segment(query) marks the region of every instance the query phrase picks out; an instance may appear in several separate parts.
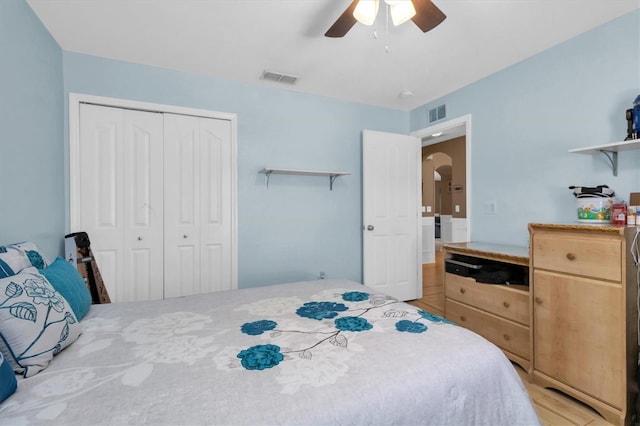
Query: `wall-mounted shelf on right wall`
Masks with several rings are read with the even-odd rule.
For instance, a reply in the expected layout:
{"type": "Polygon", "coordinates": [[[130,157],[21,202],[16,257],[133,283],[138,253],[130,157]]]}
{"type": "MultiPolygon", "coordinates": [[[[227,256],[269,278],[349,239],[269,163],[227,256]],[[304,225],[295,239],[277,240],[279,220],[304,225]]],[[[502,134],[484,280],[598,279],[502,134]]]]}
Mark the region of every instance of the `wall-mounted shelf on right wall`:
{"type": "Polygon", "coordinates": [[[612,166],[613,176],[617,176],[618,162],[618,152],[634,150],[640,150],[640,139],[634,139],[636,140],[631,140],[600,145],[581,148],[570,149],[569,153],[575,153],[591,155],[601,153],[605,155],[609,160],[612,166]]]}

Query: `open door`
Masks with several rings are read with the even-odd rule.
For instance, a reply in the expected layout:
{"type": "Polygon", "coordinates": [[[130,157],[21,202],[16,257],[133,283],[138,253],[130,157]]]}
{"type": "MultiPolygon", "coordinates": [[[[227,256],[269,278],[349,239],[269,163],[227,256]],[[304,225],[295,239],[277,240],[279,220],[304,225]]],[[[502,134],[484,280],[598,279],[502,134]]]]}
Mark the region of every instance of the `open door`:
{"type": "Polygon", "coordinates": [[[364,130],[363,135],[363,276],[365,285],[404,301],[422,298],[421,237],[421,143],[419,138],[413,136],[364,130]]]}

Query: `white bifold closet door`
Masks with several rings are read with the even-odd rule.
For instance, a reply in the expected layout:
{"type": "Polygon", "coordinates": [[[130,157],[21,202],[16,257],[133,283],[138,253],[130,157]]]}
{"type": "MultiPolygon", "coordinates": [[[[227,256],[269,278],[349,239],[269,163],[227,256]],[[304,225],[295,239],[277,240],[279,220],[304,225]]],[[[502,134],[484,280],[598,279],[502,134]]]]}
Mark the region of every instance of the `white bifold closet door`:
{"type": "Polygon", "coordinates": [[[112,301],[125,301],[159,299],[163,297],[163,179],[163,114],[83,104],[80,109],[79,192],[78,209],[79,229],[88,233],[92,250],[98,262],[100,271],[112,301]]]}
{"type": "Polygon", "coordinates": [[[231,289],[231,205],[231,183],[230,144],[231,130],[229,121],[165,113],[165,150],[164,173],[165,198],[164,211],[165,224],[164,231],[165,263],[164,267],[165,281],[164,297],[182,296],[212,291],[231,289]]]}
{"type": "Polygon", "coordinates": [[[87,232],[104,281],[112,301],[150,300],[232,288],[232,209],[231,124],[228,120],[82,104],[80,108],[79,185],[77,211],[79,229],[87,232]]]}

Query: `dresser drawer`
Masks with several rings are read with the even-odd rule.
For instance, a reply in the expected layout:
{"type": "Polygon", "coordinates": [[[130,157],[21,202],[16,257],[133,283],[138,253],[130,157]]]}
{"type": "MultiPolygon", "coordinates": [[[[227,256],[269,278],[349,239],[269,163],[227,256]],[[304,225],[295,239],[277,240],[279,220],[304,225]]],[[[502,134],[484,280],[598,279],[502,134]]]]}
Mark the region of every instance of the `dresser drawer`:
{"type": "Polygon", "coordinates": [[[446,273],[445,276],[445,297],[464,303],[525,325],[529,325],[530,319],[530,312],[529,293],[504,285],[481,284],[472,279],[453,274],[446,273]]]}
{"type": "Polygon", "coordinates": [[[533,248],[533,267],[555,271],[586,276],[614,281],[620,281],[622,272],[622,240],[614,236],[608,236],[570,233],[566,232],[542,232],[535,232],[532,242],[533,248]]]}
{"type": "Polygon", "coordinates": [[[446,318],[484,337],[502,349],[529,360],[530,356],[529,328],[519,324],[473,308],[459,303],[450,299],[446,299],[446,318]]]}

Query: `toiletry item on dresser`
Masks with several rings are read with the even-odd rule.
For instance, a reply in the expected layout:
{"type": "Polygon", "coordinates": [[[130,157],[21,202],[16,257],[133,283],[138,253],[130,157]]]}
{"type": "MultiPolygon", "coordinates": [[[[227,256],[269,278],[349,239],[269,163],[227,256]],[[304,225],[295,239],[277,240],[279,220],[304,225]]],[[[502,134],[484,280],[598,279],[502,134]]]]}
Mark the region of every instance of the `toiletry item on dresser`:
{"type": "Polygon", "coordinates": [[[637,217],[636,211],[637,207],[635,206],[629,206],[627,210],[627,225],[634,226],[636,225],[637,217]]]}

